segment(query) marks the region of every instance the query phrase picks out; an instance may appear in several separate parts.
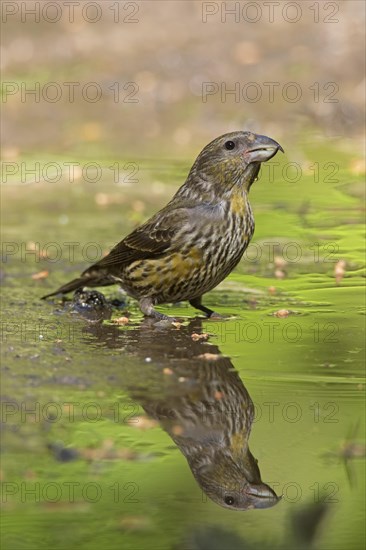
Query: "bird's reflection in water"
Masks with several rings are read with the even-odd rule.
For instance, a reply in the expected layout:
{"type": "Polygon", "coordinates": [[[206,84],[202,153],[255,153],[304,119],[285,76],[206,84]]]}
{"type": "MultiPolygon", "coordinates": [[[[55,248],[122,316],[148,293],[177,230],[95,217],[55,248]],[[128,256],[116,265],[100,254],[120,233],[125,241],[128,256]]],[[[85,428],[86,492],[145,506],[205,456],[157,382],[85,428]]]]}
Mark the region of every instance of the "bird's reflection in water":
{"type": "Polygon", "coordinates": [[[187,326],[159,328],[147,319],[136,329],[122,329],[108,325],[89,325],[87,331],[97,339],[99,344],[121,349],[125,359],[123,367],[124,388],[143,408],[152,418],[156,419],[173,440],[185,457],[194,476],[204,493],[214,501],[224,507],[237,510],[272,507],[280,500],[269,486],[262,482],[257,461],[250,452],[248,441],[254,417],[253,403],[230,359],[221,355],[218,348],[198,336],[202,333],[201,321],[196,319],[187,326]]]}

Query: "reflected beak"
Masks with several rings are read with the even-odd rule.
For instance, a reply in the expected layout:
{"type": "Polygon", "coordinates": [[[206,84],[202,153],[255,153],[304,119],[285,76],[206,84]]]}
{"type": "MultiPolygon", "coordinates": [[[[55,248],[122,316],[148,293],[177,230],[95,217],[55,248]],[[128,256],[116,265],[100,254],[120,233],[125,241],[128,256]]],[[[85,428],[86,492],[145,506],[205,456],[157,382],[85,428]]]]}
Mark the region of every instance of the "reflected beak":
{"type": "Polygon", "coordinates": [[[245,161],[249,164],[253,162],[263,162],[267,161],[273,157],[279,150],[284,153],[284,151],[280,144],[274,140],[266,136],[257,135],[253,143],[250,148],[245,151],[244,156],[245,161]]]}
{"type": "Polygon", "coordinates": [[[282,497],[278,497],[274,491],[267,485],[263,483],[256,485],[250,484],[246,489],[246,493],[252,502],[252,507],[258,509],[262,508],[262,509],[271,507],[275,505],[280,501],[282,497]]]}

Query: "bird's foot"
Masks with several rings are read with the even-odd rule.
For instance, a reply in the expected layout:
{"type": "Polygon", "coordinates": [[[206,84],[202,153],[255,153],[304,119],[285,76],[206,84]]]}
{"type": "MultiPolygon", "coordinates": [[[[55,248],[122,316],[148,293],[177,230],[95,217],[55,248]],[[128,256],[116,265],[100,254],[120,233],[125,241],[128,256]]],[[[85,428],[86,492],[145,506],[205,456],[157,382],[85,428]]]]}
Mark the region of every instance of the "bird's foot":
{"type": "Polygon", "coordinates": [[[190,304],[195,308],[205,313],[206,317],[213,320],[221,320],[225,317],[216,312],[203,305],[201,301],[202,300],[201,296],[200,298],[194,299],[189,301],[190,304]]]}
{"type": "Polygon", "coordinates": [[[169,323],[176,322],[176,319],[160,312],[156,311],[153,306],[153,301],[149,298],[142,298],[139,303],[140,309],[145,316],[152,318],[159,322],[169,323]]]}
{"type": "Polygon", "coordinates": [[[165,314],[163,314],[155,310],[154,310],[150,313],[150,317],[152,317],[156,320],[160,322],[168,322],[170,323],[175,322],[178,320],[174,317],[172,317],[165,314]]]}
{"type": "Polygon", "coordinates": [[[218,313],[214,311],[212,311],[212,313],[207,317],[211,320],[224,320],[226,318],[225,316],[218,313]]]}

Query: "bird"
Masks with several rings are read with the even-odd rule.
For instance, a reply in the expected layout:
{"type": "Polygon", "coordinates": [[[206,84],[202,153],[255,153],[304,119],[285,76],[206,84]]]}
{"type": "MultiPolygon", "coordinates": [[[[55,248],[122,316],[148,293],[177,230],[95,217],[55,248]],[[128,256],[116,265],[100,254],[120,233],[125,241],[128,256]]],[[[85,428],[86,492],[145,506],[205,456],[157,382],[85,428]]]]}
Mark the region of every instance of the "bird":
{"type": "MultiPolygon", "coordinates": [[[[263,509],[275,506],[281,499],[270,486],[262,481],[258,462],[249,449],[249,439],[252,425],[255,419],[254,405],[248,392],[229,358],[213,353],[216,349],[212,344],[206,346],[206,353],[202,353],[191,362],[180,357],[170,364],[171,376],[182,381],[175,393],[173,382],[169,385],[169,390],[161,390],[160,398],[147,394],[143,397],[139,394],[139,402],[149,416],[159,421],[162,428],[167,432],[184,456],[195,479],[205,495],[221,506],[233,510],[263,509]]],[[[200,351],[200,341],[195,349],[200,351]]],[[[192,346],[192,342],[187,342],[186,346],[192,346]]]]}
{"type": "Polygon", "coordinates": [[[138,301],[141,313],[159,320],[172,319],[154,308],[159,304],[186,301],[209,317],[221,317],[212,310],[202,304],[202,296],[214,288],[227,277],[240,261],[254,233],[254,218],[248,198],[250,187],[258,177],[261,163],[269,160],[279,151],[285,152],[280,144],[268,137],[247,131],[236,131],[219,136],[204,147],[193,164],[186,180],[166,206],[140,226],[136,228],[112,249],[110,253],[84,271],[80,276],[47,295],[43,299],[88,287],[95,287],[119,284],[127,294],[138,301]]]}
{"type": "MultiPolygon", "coordinates": [[[[146,317],[142,323],[125,331],[121,331],[117,324],[88,323],[84,328],[85,344],[119,350],[123,348],[125,356],[123,373],[119,387],[131,399],[130,404],[135,412],[139,405],[168,434],[184,457],[205,501],[207,497],[220,506],[235,511],[270,508],[279,503],[281,499],[269,485],[263,481],[258,463],[249,446],[252,427],[255,426],[255,406],[244,383],[230,358],[222,354],[216,342],[212,342],[209,334],[203,332],[203,319],[195,318],[178,330],[171,324],[160,326],[158,339],[154,320],[146,317]]],[[[276,453],[268,448],[268,442],[259,440],[256,444],[268,449],[266,455],[272,456],[272,462],[276,462],[276,453]]]]}

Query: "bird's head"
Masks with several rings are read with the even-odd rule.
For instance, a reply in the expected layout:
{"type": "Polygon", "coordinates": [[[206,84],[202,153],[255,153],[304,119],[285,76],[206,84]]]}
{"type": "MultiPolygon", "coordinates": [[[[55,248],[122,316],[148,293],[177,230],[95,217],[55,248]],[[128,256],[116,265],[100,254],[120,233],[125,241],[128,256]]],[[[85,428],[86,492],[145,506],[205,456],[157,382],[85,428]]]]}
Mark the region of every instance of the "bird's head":
{"type": "Polygon", "coordinates": [[[204,148],[198,156],[191,170],[191,174],[196,181],[206,184],[207,192],[210,185],[217,195],[231,189],[235,185],[240,185],[248,190],[258,174],[261,163],[270,160],[279,150],[284,152],[280,144],[268,137],[247,131],[240,131],[225,134],[215,139],[204,148]]]}
{"type": "Polygon", "coordinates": [[[242,452],[239,459],[226,449],[216,449],[214,455],[207,455],[203,452],[191,468],[197,481],[207,495],[214,501],[224,507],[234,510],[262,509],[271,507],[278,503],[281,499],[268,485],[262,482],[257,462],[247,447],[242,452]]]}

